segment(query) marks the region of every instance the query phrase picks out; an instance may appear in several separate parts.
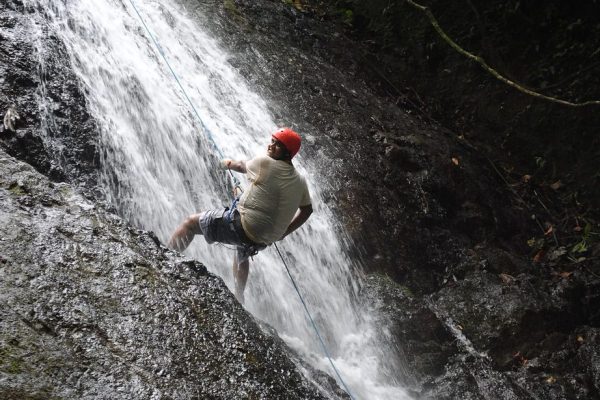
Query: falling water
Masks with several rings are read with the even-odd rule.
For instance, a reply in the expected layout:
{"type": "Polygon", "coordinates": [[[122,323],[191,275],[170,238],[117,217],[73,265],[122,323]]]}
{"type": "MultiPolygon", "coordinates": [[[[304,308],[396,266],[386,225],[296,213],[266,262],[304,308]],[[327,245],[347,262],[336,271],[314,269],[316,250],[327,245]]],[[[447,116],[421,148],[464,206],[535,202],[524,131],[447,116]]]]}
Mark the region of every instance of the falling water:
{"type": "MultiPolygon", "coordinates": [[[[50,22],[51,28],[65,43],[87,99],[88,106],[101,127],[102,181],[108,198],[128,220],[141,228],[154,231],[164,243],[178,223],[189,213],[222,206],[228,202],[225,173],[217,166],[221,154],[238,160],[265,153],[270,133],[276,129],[266,104],[228,62],[228,55],[179,6],[166,0],[136,1],[136,6],[184,89],[184,93],[157,49],[129,0],[29,0],[28,4],[50,22]]],[[[318,171],[306,170],[300,155],[295,165],[308,179],[315,212],[306,225],[282,242],[280,246],[336,365],[356,399],[409,399],[398,383],[393,351],[383,346],[368,310],[356,298],[359,282],[346,251],[347,243],[336,232],[340,230],[320,195],[318,171]]],[[[315,367],[334,375],[279,258],[273,249],[269,248],[254,258],[246,294],[246,307],[252,314],[274,326],[285,341],[315,367]]],[[[208,245],[199,236],[186,252],[206,265],[232,288],[230,272],[233,252],[228,246],[208,245]]],[[[42,46],[44,33],[40,32],[42,46]]]]}

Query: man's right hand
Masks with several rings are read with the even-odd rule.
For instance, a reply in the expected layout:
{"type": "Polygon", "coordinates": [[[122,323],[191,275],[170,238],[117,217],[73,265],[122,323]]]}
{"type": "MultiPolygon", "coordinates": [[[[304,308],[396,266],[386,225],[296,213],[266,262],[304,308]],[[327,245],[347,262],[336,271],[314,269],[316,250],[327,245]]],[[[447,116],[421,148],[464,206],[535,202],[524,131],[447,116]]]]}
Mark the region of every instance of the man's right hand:
{"type": "Polygon", "coordinates": [[[225,159],[221,160],[221,164],[223,168],[227,169],[231,169],[231,163],[234,161],[230,159],[225,159]]]}
{"type": "Polygon", "coordinates": [[[224,168],[235,171],[241,173],[246,173],[246,165],[245,161],[238,161],[230,159],[223,159],[221,162],[224,168]]]}

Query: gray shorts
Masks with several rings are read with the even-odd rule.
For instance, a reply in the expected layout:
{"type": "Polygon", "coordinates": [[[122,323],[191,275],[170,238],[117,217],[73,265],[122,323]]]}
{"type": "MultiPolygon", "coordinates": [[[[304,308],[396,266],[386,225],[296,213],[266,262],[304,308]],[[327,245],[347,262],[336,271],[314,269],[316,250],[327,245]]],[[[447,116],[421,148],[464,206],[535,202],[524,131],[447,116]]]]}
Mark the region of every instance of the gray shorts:
{"type": "Polygon", "coordinates": [[[240,215],[237,209],[231,210],[226,208],[201,212],[199,219],[199,225],[206,242],[210,244],[216,242],[233,245],[236,246],[237,263],[242,263],[265,248],[265,245],[253,243],[247,236],[242,228],[240,215]]]}

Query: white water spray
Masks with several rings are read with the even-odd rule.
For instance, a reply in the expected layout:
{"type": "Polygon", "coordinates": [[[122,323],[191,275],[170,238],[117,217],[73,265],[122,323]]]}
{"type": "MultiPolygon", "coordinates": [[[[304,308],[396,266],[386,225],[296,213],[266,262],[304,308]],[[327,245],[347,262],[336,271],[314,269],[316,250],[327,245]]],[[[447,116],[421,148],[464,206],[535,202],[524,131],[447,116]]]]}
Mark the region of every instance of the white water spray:
{"type": "MultiPolygon", "coordinates": [[[[175,228],[187,214],[224,205],[229,201],[222,186],[224,173],[219,171],[213,141],[227,158],[246,159],[265,152],[271,134],[276,128],[264,102],[229,64],[227,54],[178,6],[167,1],[137,2],[137,6],[183,86],[200,117],[199,121],[128,1],[118,0],[28,0],[50,21],[55,32],[64,42],[71,56],[74,69],[83,86],[91,113],[98,121],[103,132],[100,145],[103,158],[103,181],[108,198],[129,221],[141,228],[154,231],[164,243],[175,228]]],[[[305,170],[300,155],[295,165],[308,179],[315,212],[307,224],[280,244],[294,276],[340,373],[356,399],[397,400],[409,398],[396,381],[392,351],[380,347],[379,336],[367,310],[355,299],[360,279],[353,274],[344,239],[335,234],[336,222],[320,196],[318,171],[305,170]]],[[[253,259],[246,295],[246,307],[251,313],[275,327],[284,340],[314,366],[334,376],[279,258],[273,249],[267,249],[253,259]]],[[[199,236],[187,251],[188,255],[201,261],[232,287],[231,270],[233,251],[224,246],[208,245],[199,236]]]]}

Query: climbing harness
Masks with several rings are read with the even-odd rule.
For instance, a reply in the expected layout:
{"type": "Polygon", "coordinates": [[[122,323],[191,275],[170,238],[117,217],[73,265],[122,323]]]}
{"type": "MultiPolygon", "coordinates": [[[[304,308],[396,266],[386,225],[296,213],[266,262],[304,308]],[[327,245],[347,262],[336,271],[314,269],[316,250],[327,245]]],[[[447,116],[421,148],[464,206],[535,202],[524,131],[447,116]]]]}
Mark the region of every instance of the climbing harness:
{"type": "Polygon", "coordinates": [[[227,211],[227,221],[231,224],[233,224],[234,218],[234,214],[237,209],[237,204],[239,201],[239,197],[235,197],[227,211]]]}
{"type": "MultiPolygon", "coordinates": [[[[149,28],[135,4],[133,0],[129,0],[139,19],[171,73],[193,111],[205,134],[214,148],[222,159],[225,157],[216,143],[210,130],[204,123],[180,81],[176,73],[175,73],[161,47],[149,28]]],[[[274,242],[274,246],[283,264],[295,290],[300,300],[318,338],[323,351],[329,362],[337,377],[352,400],[356,400],[350,390],[341,376],[333,361],[315,322],[301,293],[278,246],[274,242]]],[[[228,172],[231,177],[234,188],[241,189],[239,181],[228,167],[228,172]]],[[[231,221],[234,214],[238,199],[236,198],[233,202],[227,218],[231,221]]]]}
{"type": "MultiPolygon", "coordinates": [[[[239,197],[236,197],[232,202],[231,206],[226,209],[225,219],[228,223],[231,230],[235,233],[238,238],[241,244],[236,247],[243,247],[243,252],[244,258],[249,257],[251,258],[258,254],[259,251],[263,250],[267,246],[254,243],[249,243],[250,241],[244,234],[239,233],[244,231],[242,226],[239,217],[239,212],[237,209],[237,205],[239,201],[239,197]],[[238,216],[236,219],[236,215],[238,216]]],[[[239,258],[238,262],[242,261],[239,258]]]]}

